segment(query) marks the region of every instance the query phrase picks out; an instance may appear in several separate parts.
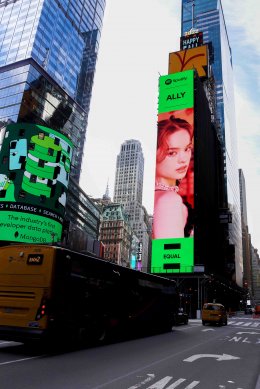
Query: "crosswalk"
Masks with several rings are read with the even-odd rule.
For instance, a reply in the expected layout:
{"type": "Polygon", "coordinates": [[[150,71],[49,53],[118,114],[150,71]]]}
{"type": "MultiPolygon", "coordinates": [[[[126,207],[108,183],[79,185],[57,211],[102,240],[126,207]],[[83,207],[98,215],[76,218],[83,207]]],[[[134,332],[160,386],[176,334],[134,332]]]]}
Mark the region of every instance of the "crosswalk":
{"type": "MultiPolygon", "coordinates": [[[[251,328],[260,329],[260,321],[259,319],[255,319],[251,320],[248,318],[249,319],[239,320],[240,319],[235,320],[229,319],[228,321],[228,325],[239,327],[251,328]]],[[[200,319],[190,319],[189,322],[190,325],[196,325],[194,326],[201,325],[202,325],[202,323],[200,319]]]]}
{"type": "Polygon", "coordinates": [[[228,325],[239,326],[250,328],[259,328],[260,330],[260,321],[235,321],[229,320],[228,323],[228,325]]]}
{"type": "MultiPolygon", "coordinates": [[[[196,380],[191,381],[184,378],[175,379],[171,376],[167,376],[162,378],[148,386],[146,386],[147,382],[155,379],[155,375],[154,374],[149,374],[149,376],[153,376],[147,378],[143,381],[136,384],[136,385],[126,388],[129,389],[177,389],[175,388],[182,389],[194,389],[194,388],[198,389],[199,387],[200,381],[194,381],[196,380]]],[[[230,383],[234,384],[234,389],[244,389],[239,386],[238,388],[234,381],[227,381],[228,385],[230,383]]],[[[222,385],[218,385],[218,389],[223,389],[227,388],[226,384],[222,385]]]]}
{"type": "MultiPolygon", "coordinates": [[[[145,388],[148,389],[174,389],[178,387],[181,385],[182,389],[192,389],[199,385],[200,381],[193,381],[189,383],[185,378],[182,378],[175,380],[170,376],[167,376],[147,387],[145,388]]],[[[144,384],[147,379],[146,380],[128,388],[129,389],[136,389],[140,388],[144,384]]]]}

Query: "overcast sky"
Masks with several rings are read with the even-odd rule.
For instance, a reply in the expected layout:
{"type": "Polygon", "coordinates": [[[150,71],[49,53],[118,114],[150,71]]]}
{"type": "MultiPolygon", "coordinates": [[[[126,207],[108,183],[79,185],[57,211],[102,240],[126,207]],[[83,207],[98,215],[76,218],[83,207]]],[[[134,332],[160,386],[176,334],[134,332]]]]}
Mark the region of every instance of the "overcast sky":
{"type": "MultiPolygon", "coordinates": [[[[145,160],[144,175],[143,204],[149,213],[153,214],[153,189],[154,183],[158,87],[158,76],[167,74],[169,52],[179,51],[179,40],[181,33],[181,0],[107,0],[90,110],[89,120],[82,175],[80,184],[87,194],[94,197],[103,197],[108,181],[110,197],[113,198],[116,158],[124,140],[135,139],[141,142],[145,160]]],[[[248,223],[253,245],[260,250],[260,201],[259,197],[260,171],[260,48],[259,41],[260,2],[253,0],[222,0],[225,18],[233,57],[239,160],[239,168],[242,168],[245,176],[247,191],[248,223]]]]}

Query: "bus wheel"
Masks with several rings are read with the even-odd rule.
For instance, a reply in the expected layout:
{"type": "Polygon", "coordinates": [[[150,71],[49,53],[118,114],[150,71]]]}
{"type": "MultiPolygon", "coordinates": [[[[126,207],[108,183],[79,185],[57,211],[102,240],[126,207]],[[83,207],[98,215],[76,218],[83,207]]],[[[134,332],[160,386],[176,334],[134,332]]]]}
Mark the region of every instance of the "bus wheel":
{"type": "Polygon", "coordinates": [[[103,320],[102,320],[98,322],[95,329],[94,330],[94,335],[93,333],[96,342],[101,343],[103,343],[107,338],[107,333],[108,331],[106,322],[103,320]]]}
{"type": "Polygon", "coordinates": [[[69,347],[82,347],[86,346],[86,330],[85,328],[77,327],[73,327],[75,328],[71,329],[68,337],[68,343],[69,347]]]}

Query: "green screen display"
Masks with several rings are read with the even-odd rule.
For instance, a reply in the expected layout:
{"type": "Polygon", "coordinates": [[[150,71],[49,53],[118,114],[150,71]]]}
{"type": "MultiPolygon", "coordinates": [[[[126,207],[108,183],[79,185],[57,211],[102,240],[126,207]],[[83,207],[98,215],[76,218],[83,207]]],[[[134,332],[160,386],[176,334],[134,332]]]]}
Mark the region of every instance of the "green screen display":
{"type": "Polygon", "coordinates": [[[157,132],[156,169],[154,195],[153,233],[151,263],[151,273],[192,273],[194,265],[194,227],[193,223],[194,199],[194,70],[189,70],[159,77],[159,98],[157,132]]]}
{"type": "Polygon", "coordinates": [[[160,239],[152,240],[152,273],[189,273],[193,272],[193,265],[194,261],[193,258],[194,254],[193,253],[194,241],[192,237],[187,238],[160,239]]]}
{"type": "Polygon", "coordinates": [[[34,124],[21,123],[17,124],[11,124],[6,127],[5,135],[0,152],[0,240],[6,240],[14,242],[37,243],[50,243],[59,241],[61,237],[63,220],[73,147],[72,143],[65,135],[46,127],[34,124]]]}
{"type": "Polygon", "coordinates": [[[193,94],[194,86],[193,88],[194,71],[192,70],[185,71],[176,73],[163,76],[159,77],[159,99],[158,114],[162,113],[172,111],[180,110],[193,107],[194,105],[194,92],[193,94]]]}

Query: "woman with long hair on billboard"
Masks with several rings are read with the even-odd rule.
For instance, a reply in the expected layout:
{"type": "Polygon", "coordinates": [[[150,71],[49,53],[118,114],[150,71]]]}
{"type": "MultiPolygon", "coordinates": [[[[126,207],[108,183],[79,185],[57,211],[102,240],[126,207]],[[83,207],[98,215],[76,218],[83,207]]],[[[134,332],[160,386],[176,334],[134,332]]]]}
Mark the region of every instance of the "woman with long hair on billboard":
{"type": "Polygon", "coordinates": [[[178,238],[187,237],[192,235],[193,228],[192,223],[192,209],[191,205],[184,201],[180,193],[180,185],[187,173],[191,161],[193,146],[193,127],[185,120],[172,115],[167,119],[158,121],[158,130],[156,160],[156,172],[153,229],[153,239],[178,238]]]}

